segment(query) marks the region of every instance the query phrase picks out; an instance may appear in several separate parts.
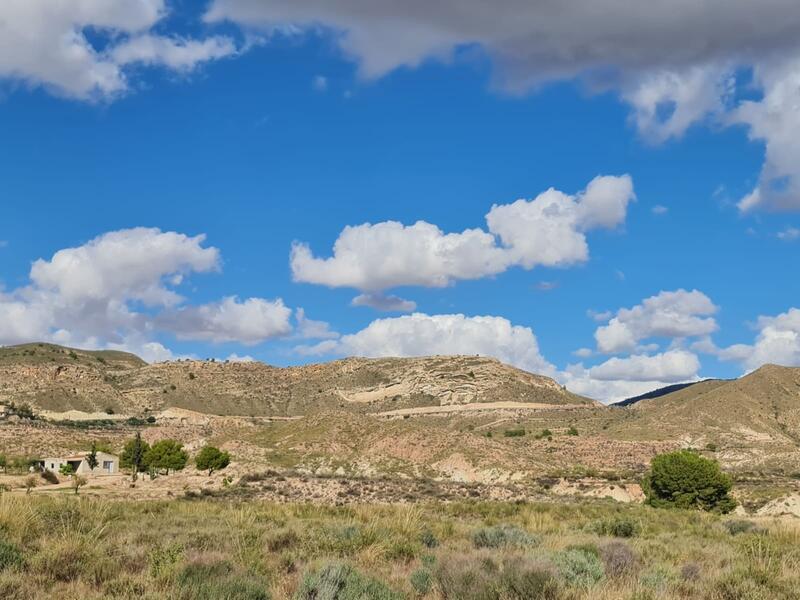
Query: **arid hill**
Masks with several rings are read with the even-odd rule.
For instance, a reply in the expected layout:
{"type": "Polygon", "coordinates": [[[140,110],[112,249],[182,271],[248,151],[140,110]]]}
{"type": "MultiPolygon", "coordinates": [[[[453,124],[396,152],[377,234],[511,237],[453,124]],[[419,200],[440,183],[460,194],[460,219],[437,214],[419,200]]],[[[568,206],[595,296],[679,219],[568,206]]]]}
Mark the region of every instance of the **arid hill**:
{"type": "Polygon", "coordinates": [[[71,410],[141,415],[175,407],[215,415],[268,416],[295,416],[328,410],[345,410],[359,413],[406,412],[437,407],[447,410],[454,406],[471,405],[477,408],[484,403],[563,405],[592,406],[595,402],[570,393],[550,378],[531,374],[488,358],[469,356],[370,359],[352,358],[321,364],[284,368],[273,367],[259,362],[243,363],[182,360],[149,365],[134,355],[118,352],[90,352],[47,344],[29,344],[0,349],[0,402],[28,403],[36,409],[61,412],[71,410]]]}
{"type": "Polygon", "coordinates": [[[679,439],[690,446],[716,448],[720,459],[729,464],[743,462],[766,465],[785,464],[795,459],[800,448],[800,368],[766,365],[739,379],[729,381],[719,380],[708,380],[659,397],[639,401],[621,412],[622,417],[609,426],[609,433],[625,439],[679,439]]]}

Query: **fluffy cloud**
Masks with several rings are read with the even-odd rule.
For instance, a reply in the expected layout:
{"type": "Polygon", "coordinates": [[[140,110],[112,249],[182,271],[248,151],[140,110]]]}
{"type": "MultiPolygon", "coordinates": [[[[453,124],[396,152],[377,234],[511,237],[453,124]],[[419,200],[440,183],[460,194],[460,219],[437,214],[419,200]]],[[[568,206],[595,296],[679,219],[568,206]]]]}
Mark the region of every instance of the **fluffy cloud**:
{"type": "Polygon", "coordinates": [[[440,315],[415,314],[375,320],[358,333],[342,336],[340,340],[323,342],[313,347],[299,348],[302,354],[328,354],[379,357],[395,356],[460,355],[479,355],[490,356],[531,372],[555,376],[555,368],[540,353],[536,337],[530,328],[514,325],[505,318],[493,316],[482,316],[468,317],[462,314],[440,315]]]}
{"type": "Polygon", "coordinates": [[[585,261],[589,256],[585,232],[592,229],[616,227],[624,221],[628,203],[634,199],[633,185],[630,176],[619,177],[606,176],[593,179],[584,191],[572,196],[550,188],[532,200],[519,200],[509,205],[495,205],[486,216],[488,231],[471,229],[458,233],[444,233],[437,226],[421,221],[409,226],[392,222],[346,227],[336,240],[331,258],[316,258],[307,244],[294,244],[290,260],[294,281],[338,287],[351,287],[372,293],[403,285],[443,287],[456,280],[476,279],[500,273],[515,265],[530,269],[538,265],[565,266],[585,261]]]}
{"type": "Polygon", "coordinates": [[[635,350],[640,341],[655,337],[681,338],[707,335],[717,330],[717,323],[711,315],[716,314],[717,308],[707,296],[698,290],[687,291],[681,289],[671,292],[663,291],[656,295],[646,299],[642,303],[631,308],[620,309],[607,325],[598,328],[595,333],[598,350],[607,353],[627,352],[635,350]]]}
{"type": "Polygon", "coordinates": [[[657,143],[681,136],[691,125],[708,117],[722,115],[725,111],[728,99],[732,95],[735,85],[732,70],[715,66],[701,65],[679,70],[658,70],[641,75],[626,83],[622,90],[622,98],[634,108],[632,118],[639,131],[647,140],[657,143]]]}
{"type": "Polygon", "coordinates": [[[634,355],[624,358],[612,358],[601,364],[587,368],[582,364],[570,365],[558,375],[558,379],[572,392],[599,400],[605,403],[615,402],[678,382],[699,380],[698,374],[700,363],[696,355],[685,350],[672,350],[661,354],[651,355],[634,355]]]}
{"type": "Polygon", "coordinates": [[[690,380],[695,377],[700,368],[700,363],[696,355],[684,350],[672,350],[664,353],[653,355],[632,355],[625,358],[614,357],[603,363],[588,369],[589,376],[593,379],[601,381],[608,381],[619,380],[645,382],[655,381],[667,383],[672,383],[690,380]]]}
{"type": "Polygon", "coordinates": [[[48,261],[40,259],[33,263],[29,277],[38,289],[54,292],[66,300],[75,302],[112,299],[135,299],[150,305],[173,305],[182,298],[167,286],[180,282],[183,275],[192,272],[207,272],[219,269],[219,252],[215,247],[203,248],[204,236],[189,237],[175,232],[165,232],[152,228],[135,228],[104,234],[79,247],[60,250],[48,261]]]}
{"type": "Polygon", "coordinates": [[[290,333],[291,310],[280,300],[253,298],[242,301],[229,297],[218,302],[197,306],[187,305],[177,290],[188,275],[219,270],[219,250],[204,246],[205,236],[191,236],[149,228],[136,228],[106,233],[78,247],[60,250],[49,260],[36,260],[31,267],[30,284],[7,293],[0,293],[0,345],[44,340],[90,348],[108,348],[131,351],[153,361],[172,358],[171,352],[153,338],[160,332],[174,333],[178,338],[218,342],[231,341],[250,344],[290,333]]]}
{"type": "Polygon", "coordinates": [[[241,301],[234,297],[227,297],[218,302],[197,306],[191,306],[160,314],[156,321],[160,328],[175,333],[179,339],[186,340],[208,341],[217,343],[228,342],[237,342],[247,345],[253,345],[275,337],[287,335],[293,330],[290,321],[292,311],[280,300],[266,300],[259,298],[251,298],[241,301]]]}
{"type": "Polygon", "coordinates": [[[800,54],[794,58],[760,65],[755,71],[756,82],[763,90],[763,97],[759,100],[746,100],[730,115],[730,122],[748,125],[751,139],[763,141],[766,147],[766,156],[757,186],[738,204],[742,212],[760,208],[777,210],[800,209],[800,141],[795,133],[800,127],[800,54]]]}
{"type": "Polygon", "coordinates": [[[174,40],[148,33],[168,14],[163,0],[5,0],[0,5],[0,76],[32,85],[42,85],[59,94],[82,99],[110,98],[125,91],[128,85],[123,66],[133,61],[187,70],[197,63],[234,53],[230,40],[215,37],[202,42],[174,40]],[[103,39],[103,49],[96,48],[86,36],[87,29],[103,39]]]}
{"type": "Polygon", "coordinates": [[[355,297],[351,302],[352,306],[370,307],[380,311],[391,312],[413,312],[416,308],[416,303],[410,300],[404,299],[395,295],[390,295],[378,293],[373,293],[369,294],[361,294],[355,297]]]}
{"type": "Polygon", "coordinates": [[[749,371],[768,363],[773,363],[785,366],[800,366],[800,309],[793,308],[776,316],[762,316],[757,320],[756,327],[758,331],[754,344],[738,344],[722,349],[707,346],[706,351],[716,354],[723,360],[739,362],[749,371]]]}

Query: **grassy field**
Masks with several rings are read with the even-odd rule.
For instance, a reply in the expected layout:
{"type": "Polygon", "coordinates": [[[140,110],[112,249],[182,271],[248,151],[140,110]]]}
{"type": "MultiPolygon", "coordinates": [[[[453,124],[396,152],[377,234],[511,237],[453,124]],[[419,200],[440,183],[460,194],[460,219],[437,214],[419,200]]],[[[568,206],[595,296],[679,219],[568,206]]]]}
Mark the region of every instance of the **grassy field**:
{"type": "Polygon", "coordinates": [[[407,598],[474,600],[551,599],[666,599],[679,598],[776,600],[800,597],[800,525],[790,521],[743,521],[735,518],[601,502],[517,504],[475,502],[324,507],[307,504],[233,503],[218,499],[147,502],[108,502],[77,496],[42,498],[5,494],[0,497],[0,598],[98,599],[103,598],[249,599],[384,600],[407,598]]]}

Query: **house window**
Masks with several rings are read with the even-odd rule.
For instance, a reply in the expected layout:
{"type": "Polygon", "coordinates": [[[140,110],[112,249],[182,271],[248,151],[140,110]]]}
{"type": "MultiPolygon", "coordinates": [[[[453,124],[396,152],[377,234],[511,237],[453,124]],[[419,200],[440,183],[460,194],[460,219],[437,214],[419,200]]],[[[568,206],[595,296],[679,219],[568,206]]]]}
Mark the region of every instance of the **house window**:
{"type": "Polygon", "coordinates": [[[113,467],[113,462],[111,461],[103,461],[103,467],[102,465],[103,470],[105,470],[109,472],[111,472],[113,467]]]}
{"type": "Polygon", "coordinates": [[[55,468],[55,464],[53,463],[51,463],[51,469],[54,469],[55,468]]]}

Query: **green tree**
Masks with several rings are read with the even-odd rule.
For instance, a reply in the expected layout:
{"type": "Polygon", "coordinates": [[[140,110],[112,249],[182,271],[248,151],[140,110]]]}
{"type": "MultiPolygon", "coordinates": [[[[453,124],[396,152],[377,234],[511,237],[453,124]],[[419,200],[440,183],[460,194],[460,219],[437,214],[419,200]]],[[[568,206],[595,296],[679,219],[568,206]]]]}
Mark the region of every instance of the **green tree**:
{"type": "Polygon", "coordinates": [[[681,450],[656,456],[652,461],[650,470],[643,480],[643,488],[649,505],[657,507],[694,508],[728,514],[736,505],[736,501],[728,495],[732,487],[732,480],[728,475],[722,472],[717,462],[706,458],[690,450],[681,450]]]}
{"type": "Polygon", "coordinates": [[[141,434],[137,432],[136,436],[125,444],[123,451],[120,457],[121,467],[131,469],[132,473],[132,480],[137,481],[138,473],[147,471],[148,465],[145,460],[145,458],[150,449],[149,444],[141,438],[141,434]]]}
{"type": "Polygon", "coordinates": [[[169,439],[163,439],[153,444],[149,451],[145,453],[144,460],[147,465],[157,470],[164,470],[167,475],[170,470],[182,470],[185,466],[188,460],[188,454],[183,448],[181,443],[175,440],[169,439]]]}
{"type": "Polygon", "coordinates": [[[91,445],[90,451],[85,458],[87,464],[92,471],[98,466],[97,453],[97,447],[96,442],[93,441],[91,445]]]}
{"type": "Polygon", "coordinates": [[[209,476],[216,470],[221,470],[228,466],[230,462],[230,456],[228,452],[224,452],[213,446],[205,446],[200,450],[195,459],[195,463],[198,470],[208,470],[209,476]]]}
{"type": "Polygon", "coordinates": [[[59,473],[64,476],[72,476],[75,472],[71,464],[67,463],[65,463],[61,465],[59,469],[59,473]]]}

